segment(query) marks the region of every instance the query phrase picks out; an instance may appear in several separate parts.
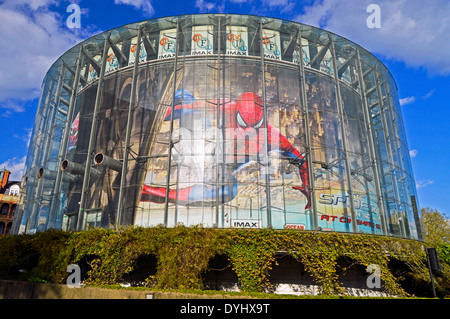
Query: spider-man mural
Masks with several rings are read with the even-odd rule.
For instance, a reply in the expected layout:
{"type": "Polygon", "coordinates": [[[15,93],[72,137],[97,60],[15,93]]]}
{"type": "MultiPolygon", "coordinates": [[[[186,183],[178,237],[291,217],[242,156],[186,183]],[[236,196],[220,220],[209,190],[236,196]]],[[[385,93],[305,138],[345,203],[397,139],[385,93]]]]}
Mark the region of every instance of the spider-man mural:
{"type": "MultiPolygon", "coordinates": [[[[250,159],[249,154],[257,154],[256,159],[257,163],[264,164],[264,152],[278,152],[281,158],[298,167],[299,176],[303,184],[302,186],[291,186],[306,196],[307,202],[305,209],[309,209],[311,204],[311,193],[309,185],[309,179],[308,164],[304,155],[291,144],[288,139],[268,123],[264,123],[263,104],[260,96],[251,92],[242,93],[236,101],[223,100],[219,101],[197,101],[189,91],[183,90],[177,90],[175,97],[175,106],[169,108],[165,116],[165,121],[180,120],[180,129],[183,125],[183,120],[196,113],[206,114],[203,110],[218,110],[225,122],[224,143],[232,143],[234,161],[231,164],[232,170],[223,177],[226,183],[220,183],[219,187],[213,183],[199,183],[187,187],[168,190],[168,202],[189,206],[216,206],[217,194],[221,204],[230,201],[235,197],[238,191],[238,183],[233,174],[244,168],[250,159]],[[265,139],[267,135],[267,151],[265,147],[265,139]],[[250,142],[249,136],[253,137],[250,142]]],[[[164,204],[167,191],[165,187],[155,187],[144,185],[141,201],[145,201],[164,204]]],[[[204,118],[206,129],[212,129],[209,118],[204,118]]],[[[230,168],[230,162],[226,166],[230,168]]]]}

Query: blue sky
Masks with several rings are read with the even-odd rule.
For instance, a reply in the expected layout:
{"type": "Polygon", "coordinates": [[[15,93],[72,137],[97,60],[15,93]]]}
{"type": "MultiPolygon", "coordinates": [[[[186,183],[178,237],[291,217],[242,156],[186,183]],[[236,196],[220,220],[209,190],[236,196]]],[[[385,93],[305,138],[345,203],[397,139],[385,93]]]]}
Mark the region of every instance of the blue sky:
{"type": "Polygon", "coordinates": [[[40,87],[46,71],[57,58],[75,44],[97,33],[126,24],[146,19],[175,15],[201,13],[234,13],[262,15],[310,24],[336,33],[359,44],[373,53],[389,68],[397,83],[413,168],[421,207],[432,207],[450,216],[450,170],[448,166],[450,155],[450,17],[450,2],[446,0],[429,0],[425,5],[419,0],[208,0],[100,0],[96,1],[76,0],[0,0],[0,55],[3,59],[0,70],[0,167],[5,167],[13,172],[13,179],[20,180],[39,98],[40,87]],[[66,10],[70,3],[77,3],[81,9],[81,28],[67,28],[66,21],[70,14],[66,10]],[[368,28],[366,21],[371,13],[366,10],[369,4],[376,4],[380,7],[381,28],[368,28]]]}

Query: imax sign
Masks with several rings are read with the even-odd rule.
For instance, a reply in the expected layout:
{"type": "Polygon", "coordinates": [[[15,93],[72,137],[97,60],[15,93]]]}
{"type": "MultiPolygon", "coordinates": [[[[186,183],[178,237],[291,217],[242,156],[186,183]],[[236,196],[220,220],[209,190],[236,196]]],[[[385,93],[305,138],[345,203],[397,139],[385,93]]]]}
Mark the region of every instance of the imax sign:
{"type": "Polygon", "coordinates": [[[233,222],[232,220],[231,226],[234,228],[261,228],[261,221],[259,220],[234,220],[233,222]]]}

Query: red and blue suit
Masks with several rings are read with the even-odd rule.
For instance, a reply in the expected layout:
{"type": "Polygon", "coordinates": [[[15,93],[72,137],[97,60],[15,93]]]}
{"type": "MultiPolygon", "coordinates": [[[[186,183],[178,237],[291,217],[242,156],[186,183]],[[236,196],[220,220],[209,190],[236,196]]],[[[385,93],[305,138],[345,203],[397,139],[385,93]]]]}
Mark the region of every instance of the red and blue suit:
{"type": "MultiPolygon", "coordinates": [[[[311,192],[309,186],[309,178],[308,163],[305,157],[291,144],[289,140],[268,123],[264,126],[263,105],[261,97],[254,93],[249,92],[241,94],[236,101],[223,100],[219,101],[197,101],[187,90],[178,90],[175,97],[175,107],[169,107],[165,116],[165,121],[181,119],[183,115],[202,110],[219,108],[220,114],[224,115],[224,126],[228,129],[224,130],[225,141],[233,144],[235,164],[234,172],[240,170],[249,160],[249,154],[260,154],[266,152],[279,152],[281,156],[292,164],[298,166],[300,178],[304,186],[292,186],[306,196],[307,202],[305,209],[309,209],[311,202],[311,192]],[[267,150],[264,149],[265,139],[264,129],[267,129],[267,150]],[[249,141],[248,136],[252,136],[252,141],[249,141]]],[[[198,184],[188,187],[168,190],[168,201],[188,206],[216,206],[216,196],[220,197],[220,204],[230,201],[237,195],[238,184],[236,179],[231,172],[227,177],[228,182],[219,187],[207,187],[198,184]]],[[[164,203],[166,195],[166,187],[153,187],[144,185],[141,201],[164,203]]],[[[262,163],[262,159],[257,161],[262,163]]]]}

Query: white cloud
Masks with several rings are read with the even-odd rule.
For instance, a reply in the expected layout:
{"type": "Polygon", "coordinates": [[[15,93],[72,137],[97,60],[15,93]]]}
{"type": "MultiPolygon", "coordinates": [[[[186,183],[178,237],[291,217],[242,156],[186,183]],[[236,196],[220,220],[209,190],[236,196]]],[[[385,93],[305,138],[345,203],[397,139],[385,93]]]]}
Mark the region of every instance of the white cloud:
{"type": "Polygon", "coordinates": [[[268,7],[270,11],[271,10],[274,9],[278,10],[283,13],[284,12],[288,12],[294,9],[295,3],[295,1],[289,0],[262,0],[262,3],[263,7],[268,7]]]}
{"type": "Polygon", "coordinates": [[[435,91],[435,89],[433,89],[431,90],[422,97],[423,99],[427,99],[431,97],[434,93],[435,91]]]}
{"type": "MultiPolygon", "coordinates": [[[[3,113],[2,111],[2,116],[7,117],[9,117],[12,113],[13,112],[23,112],[26,110],[25,109],[22,102],[18,102],[13,100],[9,100],[3,101],[2,100],[0,96],[0,107],[6,110],[3,113]]],[[[2,91],[0,87],[0,92],[2,91]]],[[[1,70],[0,73],[1,75],[1,70]]]]}
{"type": "Polygon", "coordinates": [[[415,101],[415,97],[405,97],[407,98],[403,98],[399,100],[400,105],[404,105],[412,103],[415,101]]]}
{"type": "MultiPolygon", "coordinates": [[[[212,11],[219,12],[223,12],[225,6],[223,1],[221,4],[214,2],[210,2],[203,0],[196,0],[195,3],[195,7],[197,7],[198,8],[200,12],[214,12],[212,11]]],[[[243,1],[242,1],[238,3],[243,3],[243,1]]]]}
{"type": "Polygon", "coordinates": [[[5,168],[11,172],[11,174],[9,178],[10,181],[21,181],[23,175],[24,165],[25,167],[26,156],[22,157],[23,158],[14,157],[0,164],[1,169],[5,168]]]}
{"type": "Polygon", "coordinates": [[[59,56],[81,40],[80,34],[87,36],[91,34],[84,34],[88,28],[81,30],[68,29],[65,25],[65,18],[48,7],[58,4],[59,0],[17,1],[7,0],[0,3],[0,56],[2,56],[2,66],[0,70],[0,108],[15,112],[25,112],[25,102],[39,97],[41,84],[46,72],[59,56]]]}
{"type": "Polygon", "coordinates": [[[425,180],[421,180],[416,182],[416,188],[418,189],[426,187],[429,185],[433,184],[434,182],[433,180],[429,179],[425,180]]]}
{"type": "Polygon", "coordinates": [[[216,13],[225,12],[225,8],[230,4],[241,5],[247,5],[248,14],[252,14],[265,16],[268,15],[268,12],[274,10],[282,13],[291,12],[295,9],[296,1],[294,0],[208,0],[195,0],[195,7],[198,8],[200,13],[208,12],[212,12],[216,13]]]}
{"type": "Polygon", "coordinates": [[[420,0],[399,0],[395,1],[389,0],[362,0],[358,1],[348,0],[324,0],[319,2],[315,1],[312,5],[305,7],[304,12],[296,17],[296,21],[317,26],[336,33],[349,39],[362,46],[371,52],[389,58],[405,62],[410,67],[425,67],[430,74],[437,74],[446,75],[450,74],[450,59],[447,58],[450,51],[450,41],[447,40],[450,33],[450,2],[446,0],[437,0],[424,2],[420,0]],[[381,15],[381,28],[367,28],[367,19],[371,13],[366,12],[367,6],[373,3],[379,4],[381,15]]]}
{"type": "Polygon", "coordinates": [[[415,158],[417,156],[418,152],[416,149],[412,149],[414,150],[410,150],[409,153],[411,158],[415,158]]]}
{"type": "Polygon", "coordinates": [[[145,0],[114,0],[114,3],[117,4],[129,5],[134,7],[139,10],[141,10],[148,15],[151,16],[155,13],[154,9],[152,5],[151,1],[145,0]]]}

